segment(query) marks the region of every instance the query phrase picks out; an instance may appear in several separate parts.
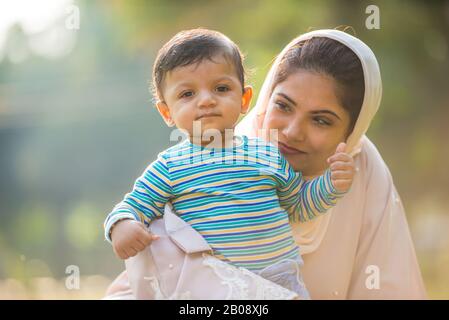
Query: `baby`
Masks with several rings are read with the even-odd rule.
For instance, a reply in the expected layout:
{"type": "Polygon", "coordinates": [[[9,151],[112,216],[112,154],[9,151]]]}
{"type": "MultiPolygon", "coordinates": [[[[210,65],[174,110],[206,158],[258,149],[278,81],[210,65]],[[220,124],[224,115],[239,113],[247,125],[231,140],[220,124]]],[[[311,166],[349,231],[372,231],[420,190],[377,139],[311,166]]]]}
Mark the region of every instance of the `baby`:
{"type": "Polygon", "coordinates": [[[136,181],[134,187],[107,217],[104,225],[106,239],[111,242],[115,253],[119,258],[124,259],[134,256],[159,237],[147,231],[146,226],[163,215],[165,204],[170,200],[177,215],[189,224],[204,237],[211,247],[216,257],[236,266],[245,268],[300,294],[304,298],[309,297],[298,271],[303,261],[292,235],[289,220],[298,217],[303,222],[326,212],[349,189],[353,172],[353,159],[339,148],[332,158],[333,170],[350,172],[351,178],[347,184],[332,178],[330,169],[314,180],[305,181],[300,173],[293,170],[275,146],[260,139],[235,135],[233,130],[240,115],[247,112],[252,96],[252,88],[244,85],[244,72],[241,53],[235,43],[219,32],[202,29],[195,29],[178,33],[160,49],[154,65],[153,74],[157,109],[167,125],[182,129],[189,138],[160,153],[157,158],[136,181]]]}

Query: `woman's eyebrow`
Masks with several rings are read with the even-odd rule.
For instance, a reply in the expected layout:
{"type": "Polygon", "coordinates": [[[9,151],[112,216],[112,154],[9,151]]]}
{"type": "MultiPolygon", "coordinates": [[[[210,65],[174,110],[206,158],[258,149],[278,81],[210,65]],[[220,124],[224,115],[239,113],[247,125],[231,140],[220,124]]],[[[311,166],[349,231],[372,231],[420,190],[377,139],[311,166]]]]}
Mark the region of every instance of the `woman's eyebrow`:
{"type": "Polygon", "coordinates": [[[340,120],[342,119],[337,115],[337,114],[332,111],[325,109],[323,110],[315,110],[310,112],[313,114],[321,114],[325,113],[326,114],[330,114],[334,116],[340,120]]]}
{"type": "Polygon", "coordinates": [[[297,106],[296,102],[288,96],[286,94],[282,93],[277,93],[277,95],[281,96],[295,106],[297,106]]]}
{"type": "MultiPolygon", "coordinates": [[[[329,114],[334,116],[338,119],[341,120],[341,118],[335,113],[334,112],[327,109],[322,109],[324,110],[315,110],[310,113],[315,114],[329,114]]],[[[283,93],[280,92],[276,94],[280,96],[281,96],[295,106],[297,106],[296,102],[287,95],[283,93]]]]}

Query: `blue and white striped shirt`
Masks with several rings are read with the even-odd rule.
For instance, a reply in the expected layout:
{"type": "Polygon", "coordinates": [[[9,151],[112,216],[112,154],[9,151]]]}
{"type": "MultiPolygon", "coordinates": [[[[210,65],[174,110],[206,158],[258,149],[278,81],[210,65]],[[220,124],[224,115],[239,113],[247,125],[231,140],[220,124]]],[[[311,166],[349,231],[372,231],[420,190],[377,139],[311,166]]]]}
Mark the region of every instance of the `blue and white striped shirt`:
{"type": "Polygon", "coordinates": [[[218,258],[253,271],[257,271],[286,258],[294,259],[300,254],[292,235],[289,218],[299,217],[300,221],[306,221],[326,212],[342,194],[336,191],[331,183],[329,170],[322,176],[310,181],[304,181],[300,172],[295,172],[276,147],[260,139],[242,136],[240,144],[230,148],[214,149],[198,146],[186,140],[160,153],[157,158],[136,181],[133,190],[114,208],[105,221],[105,236],[110,242],[109,231],[114,223],[124,218],[131,218],[147,224],[163,215],[166,202],[171,201],[178,216],[188,223],[205,238],[218,258]]]}

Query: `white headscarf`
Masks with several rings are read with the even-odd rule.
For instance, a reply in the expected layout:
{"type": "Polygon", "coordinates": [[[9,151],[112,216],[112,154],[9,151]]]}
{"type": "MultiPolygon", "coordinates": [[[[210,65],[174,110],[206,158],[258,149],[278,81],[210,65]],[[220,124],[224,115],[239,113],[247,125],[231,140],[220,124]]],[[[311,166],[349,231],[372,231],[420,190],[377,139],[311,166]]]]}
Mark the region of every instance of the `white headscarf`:
{"type": "MultiPolygon", "coordinates": [[[[318,30],[306,33],[292,40],[282,51],[277,57],[266,78],[258,97],[256,105],[244,119],[237,126],[235,131],[239,134],[245,134],[251,136],[257,136],[262,128],[263,121],[269,103],[271,90],[275,75],[279,66],[281,60],[290,48],[296,45],[300,42],[316,37],[323,37],[335,40],[343,44],[353,51],[360,60],[363,70],[365,85],[365,90],[363,103],[357,120],[354,127],[353,131],[347,139],[347,150],[354,156],[360,152],[365,133],[368,129],[371,122],[379,107],[382,94],[382,85],[379,66],[375,56],[371,49],[367,45],[357,38],[339,30],[326,29],[324,30],[318,30]]],[[[294,227],[295,238],[301,247],[302,254],[312,252],[318,247],[326,232],[333,210],[331,209],[327,214],[305,223],[301,223],[301,227],[294,227]]]]}

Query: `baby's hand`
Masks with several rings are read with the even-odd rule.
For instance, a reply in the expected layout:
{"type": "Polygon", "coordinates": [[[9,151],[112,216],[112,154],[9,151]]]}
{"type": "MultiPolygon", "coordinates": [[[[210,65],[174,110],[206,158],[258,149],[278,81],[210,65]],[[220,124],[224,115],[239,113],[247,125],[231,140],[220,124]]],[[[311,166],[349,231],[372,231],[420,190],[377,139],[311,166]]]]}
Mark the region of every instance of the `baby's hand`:
{"type": "Polygon", "coordinates": [[[355,167],[353,158],[349,154],[345,153],[346,144],[342,142],[337,147],[335,154],[328,158],[328,163],[330,164],[331,176],[331,180],[334,187],[338,192],[346,192],[349,190],[353,180],[354,174],[354,167],[355,167]]]}
{"type": "Polygon", "coordinates": [[[146,230],[144,225],[141,222],[130,219],[126,219],[117,222],[113,227],[111,237],[113,249],[117,257],[124,260],[134,256],[139,252],[145,249],[154,240],[158,239],[159,236],[152,234],[146,230]]]}

